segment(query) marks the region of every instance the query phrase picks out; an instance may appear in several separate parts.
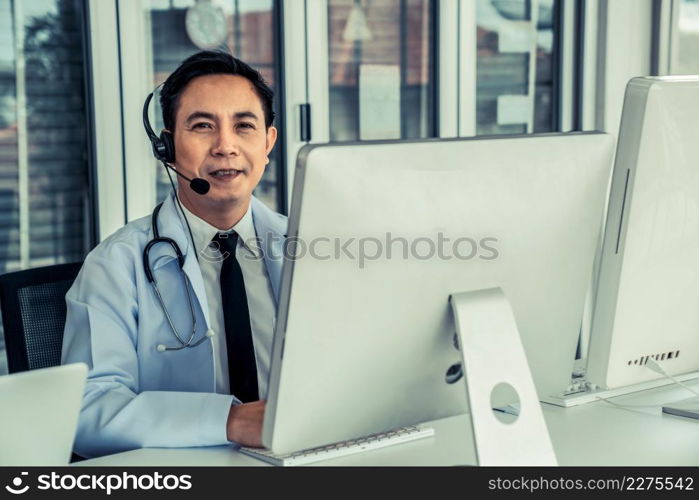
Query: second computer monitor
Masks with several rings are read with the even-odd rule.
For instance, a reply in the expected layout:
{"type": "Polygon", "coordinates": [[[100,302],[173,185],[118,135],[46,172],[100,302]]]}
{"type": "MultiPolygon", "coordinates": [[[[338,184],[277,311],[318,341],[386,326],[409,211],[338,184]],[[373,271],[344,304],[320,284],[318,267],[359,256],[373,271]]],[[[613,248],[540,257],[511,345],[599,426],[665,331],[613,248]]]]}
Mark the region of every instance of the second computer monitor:
{"type": "Polygon", "coordinates": [[[699,76],[643,77],[632,79],[627,86],[616,157],[592,325],[588,362],[588,380],[604,388],[618,388],[663,377],[647,367],[648,359],[658,360],[671,375],[699,371],[699,76]]]}

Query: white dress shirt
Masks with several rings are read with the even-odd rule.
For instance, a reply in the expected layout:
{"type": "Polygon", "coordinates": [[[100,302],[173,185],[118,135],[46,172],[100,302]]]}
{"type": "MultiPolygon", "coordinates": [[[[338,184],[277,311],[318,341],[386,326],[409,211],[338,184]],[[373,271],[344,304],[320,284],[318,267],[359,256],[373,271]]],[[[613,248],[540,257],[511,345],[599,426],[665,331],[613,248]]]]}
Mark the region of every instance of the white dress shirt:
{"type": "MultiPolygon", "coordinates": [[[[247,211],[238,223],[227,231],[234,231],[239,235],[236,250],[236,257],[242,271],[247,298],[257,370],[259,399],[266,399],[276,312],[275,302],[261,250],[256,243],[256,235],[251,210],[249,206],[247,211]]],[[[217,393],[230,394],[230,389],[225,327],[220,286],[220,273],[223,261],[216,244],[212,244],[212,239],[220,230],[191,213],[183,204],[182,207],[190,225],[197,252],[209,308],[210,328],[215,334],[212,339],[217,393]]]]}

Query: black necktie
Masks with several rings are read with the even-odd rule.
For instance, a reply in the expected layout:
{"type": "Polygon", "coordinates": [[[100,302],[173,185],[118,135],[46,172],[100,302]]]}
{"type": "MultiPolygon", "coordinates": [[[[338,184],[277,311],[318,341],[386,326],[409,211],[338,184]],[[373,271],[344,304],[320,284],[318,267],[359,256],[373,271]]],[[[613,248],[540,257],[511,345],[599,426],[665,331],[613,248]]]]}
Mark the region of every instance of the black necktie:
{"type": "Polygon", "coordinates": [[[242,271],[236,257],[237,233],[219,233],[212,239],[219,244],[219,249],[224,259],[220,274],[220,284],[227,345],[229,379],[231,393],[243,402],[257,401],[259,397],[258,393],[257,372],[247,299],[242,271]]]}

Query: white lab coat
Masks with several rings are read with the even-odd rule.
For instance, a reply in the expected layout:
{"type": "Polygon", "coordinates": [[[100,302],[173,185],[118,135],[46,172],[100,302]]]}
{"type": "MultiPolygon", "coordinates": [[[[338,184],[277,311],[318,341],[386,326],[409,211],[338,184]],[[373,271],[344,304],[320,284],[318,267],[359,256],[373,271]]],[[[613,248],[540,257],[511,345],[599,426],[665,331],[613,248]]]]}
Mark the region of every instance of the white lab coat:
{"type": "MultiPolygon", "coordinates": [[[[143,248],[153,237],[150,215],[126,225],[90,252],[75,282],[66,296],[67,316],[63,342],[62,363],[85,362],[89,370],[74,449],[80,456],[91,457],[142,447],[189,447],[227,444],[226,423],[231,404],[238,402],[232,395],[215,393],[215,361],[211,343],[208,339],[198,346],[175,351],[158,352],[157,344],[178,345],[143,269],[143,248]]],[[[185,256],[184,270],[190,280],[196,318],[196,339],[202,339],[209,327],[209,310],[202,276],[183,222],[171,194],[160,210],[158,228],[161,236],[173,238],[185,256]]],[[[169,313],[180,335],[187,339],[192,328],[191,316],[183,281],[174,253],[166,243],[153,246],[150,255],[151,268],[169,313]]],[[[265,265],[275,298],[278,302],[286,221],[285,217],[272,211],[253,197],[251,209],[258,240],[264,253],[265,265]]]]}

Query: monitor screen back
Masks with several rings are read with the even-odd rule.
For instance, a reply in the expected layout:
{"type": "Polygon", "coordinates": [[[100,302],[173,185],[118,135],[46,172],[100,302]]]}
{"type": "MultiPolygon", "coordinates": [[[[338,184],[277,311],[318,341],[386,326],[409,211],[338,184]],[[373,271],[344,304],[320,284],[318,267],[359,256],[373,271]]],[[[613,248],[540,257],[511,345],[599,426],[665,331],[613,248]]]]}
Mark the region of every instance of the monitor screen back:
{"type": "Polygon", "coordinates": [[[461,359],[453,341],[455,330],[448,297],[455,292],[501,287],[510,300],[539,395],[557,393],[569,384],[587,288],[591,279],[594,254],[600,233],[614,141],[606,134],[567,134],[546,136],[309,146],[301,151],[295,175],[287,247],[295,257],[284,265],[263,438],[264,445],[280,453],[317,446],[467,411],[464,382],[447,384],[447,370],[461,359]]]}
{"type": "Polygon", "coordinates": [[[650,356],[658,360],[671,375],[699,371],[699,77],[633,78],[627,87],[617,150],[594,309],[588,358],[588,380],[602,387],[613,388],[649,381],[662,376],[644,366],[650,356]]]}

